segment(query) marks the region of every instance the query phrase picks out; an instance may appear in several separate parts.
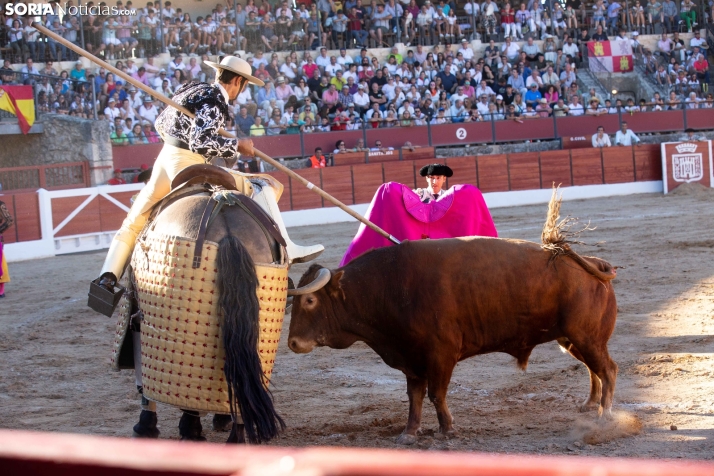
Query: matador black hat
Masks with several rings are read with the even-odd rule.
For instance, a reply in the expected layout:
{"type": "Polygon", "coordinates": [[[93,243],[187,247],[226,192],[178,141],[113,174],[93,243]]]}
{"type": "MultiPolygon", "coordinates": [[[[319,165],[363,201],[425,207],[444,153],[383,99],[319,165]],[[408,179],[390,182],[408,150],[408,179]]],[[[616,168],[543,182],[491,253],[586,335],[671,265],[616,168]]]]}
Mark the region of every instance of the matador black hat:
{"type": "Polygon", "coordinates": [[[451,168],[445,165],[436,163],[427,165],[421,168],[419,172],[421,177],[432,176],[443,176],[450,177],[454,174],[451,168]]]}

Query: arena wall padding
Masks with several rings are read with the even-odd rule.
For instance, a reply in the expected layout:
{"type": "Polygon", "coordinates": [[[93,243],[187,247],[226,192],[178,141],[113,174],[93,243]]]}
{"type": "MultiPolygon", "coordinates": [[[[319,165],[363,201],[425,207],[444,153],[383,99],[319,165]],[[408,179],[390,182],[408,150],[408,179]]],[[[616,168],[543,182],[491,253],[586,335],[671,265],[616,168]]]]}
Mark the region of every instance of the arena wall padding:
{"type": "MultiPolygon", "coordinates": [[[[101,231],[105,231],[109,232],[117,230],[126,217],[127,212],[123,210],[105,198],[106,197],[99,196],[99,205],[101,224],[101,231]]],[[[112,193],[111,196],[118,201],[130,208],[131,206],[131,198],[139,192],[122,192],[120,193],[112,193]]]]}
{"type": "Polygon", "coordinates": [[[507,159],[507,154],[501,154],[499,155],[483,155],[477,157],[477,166],[479,182],[479,188],[483,193],[492,192],[501,192],[509,190],[509,181],[507,159]]]}
{"type": "Polygon", "coordinates": [[[40,212],[38,195],[34,192],[21,192],[19,193],[4,193],[0,194],[0,200],[5,203],[14,220],[14,224],[7,230],[3,234],[3,239],[6,244],[25,241],[32,241],[41,239],[40,212]]]}
{"type": "Polygon", "coordinates": [[[591,145],[592,134],[596,133],[598,126],[602,126],[607,134],[614,134],[619,128],[619,118],[617,114],[607,114],[602,116],[591,116],[587,115],[577,116],[560,117],[556,119],[557,135],[562,138],[569,137],[583,137],[583,131],[589,132],[584,136],[588,143],[589,148],[591,145]]]}
{"type": "Polygon", "coordinates": [[[352,175],[354,187],[354,201],[356,204],[371,203],[377,188],[385,182],[383,171],[383,164],[368,164],[356,165],[352,167],[352,175]]]}
{"type": "Polygon", "coordinates": [[[603,184],[603,174],[601,150],[599,149],[579,149],[571,153],[572,172],[573,180],[573,185],[588,185],[603,184]]]}
{"type": "MultiPolygon", "coordinates": [[[[323,206],[321,197],[309,189],[297,180],[290,179],[291,187],[291,210],[297,210],[319,208],[323,206]]],[[[295,171],[301,176],[322,189],[321,176],[321,169],[301,169],[295,171]]]]}
{"type": "Polygon", "coordinates": [[[156,143],[152,144],[139,144],[128,146],[112,146],[112,158],[114,168],[127,169],[139,169],[144,164],[152,167],[163,146],[163,143],[156,143]]]}
{"type": "Polygon", "coordinates": [[[684,118],[684,112],[680,110],[642,112],[630,114],[623,113],[622,118],[623,122],[627,122],[628,128],[636,133],[645,132],[663,132],[682,131],[685,129],[684,118]]]}
{"type": "Polygon", "coordinates": [[[709,130],[714,129],[714,112],[710,109],[688,109],[686,113],[687,128],[693,128],[696,130],[709,130]]]}
{"type": "Polygon", "coordinates": [[[415,169],[413,161],[401,161],[399,162],[387,162],[382,164],[384,172],[384,176],[385,182],[399,182],[411,188],[416,188],[416,175],[419,173],[415,169]]]}
{"type": "Polygon", "coordinates": [[[393,127],[391,128],[368,129],[365,131],[366,137],[366,146],[371,148],[375,146],[375,141],[380,139],[383,147],[392,147],[396,149],[401,148],[409,140],[413,145],[428,146],[428,131],[426,127],[419,128],[419,134],[415,134],[412,127],[393,127]]]}
{"type": "MultiPolygon", "coordinates": [[[[322,175],[322,181],[325,191],[345,204],[350,205],[354,204],[353,197],[352,168],[325,168],[321,169],[322,175]]],[[[324,207],[334,207],[334,205],[325,199],[324,207]]]]}
{"type": "MultiPolygon", "coordinates": [[[[59,231],[54,235],[59,237],[82,234],[86,234],[96,232],[99,224],[101,224],[100,201],[98,196],[93,199],[59,231]]],[[[53,227],[56,228],[66,218],[80,205],[88,198],[85,196],[57,198],[52,200],[53,227]]]]}
{"type": "Polygon", "coordinates": [[[541,177],[539,160],[540,160],[538,151],[521,153],[508,154],[508,158],[510,178],[510,190],[530,190],[542,188],[541,183],[541,177]]]}
{"type": "MultiPolygon", "coordinates": [[[[267,174],[272,176],[282,184],[284,188],[283,192],[278,202],[281,209],[287,210],[291,210],[291,182],[287,174],[281,171],[272,171],[267,174]]],[[[298,184],[301,186],[303,184],[298,184]]]]}
{"type": "Polygon", "coordinates": [[[555,136],[554,123],[551,117],[546,120],[530,120],[526,119],[521,122],[511,121],[495,121],[496,142],[521,142],[525,140],[530,140],[551,139],[555,136]]]}
{"type": "MultiPolygon", "coordinates": [[[[253,142],[255,148],[272,157],[297,157],[301,155],[301,143],[300,134],[280,134],[271,136],[251,136],[250,138],[253,142]]],[[[312,152],[307,154],[308,150],[306,148],[305,152],[307,157],[311,156],[312,152]]]]}
{"type": "Polygon", "coordinates": [[[450,187],[457,184],[469,184],[478,187],[478,177],[476,167],[476,156],[465,156],[463,157],[452,157],[446,159],[446,164],[454,171],[454,176],[447,179],[447,186],[450,187]]]}
{"type": "Polygon", "coordinates": [[[644,144],[638,147],[634,147],[635,167],[635,171],[636,181],[641,181],[662,180],[663,176],[661,153],[661,146],[658,144],[644,144]]]}
{"type": "Polygon", "coordinates": [[[540,156],[541,172],[542,179],[541,180],[543,188],[550,188],[552,184],[564,186],[573,186],[571,166],[571,155],[569,150],[561,150],[559,151],[553,151],[541,152],[540,156]]]}
{"type": "Polygon", "coordinates": [[[604,183],[609,184],[635,182],[634,167],[634,155],[632,150],[632,146],[628,147],[624,146],[622,147],[602,148],[602,154],[604,173],[604,183]]]}

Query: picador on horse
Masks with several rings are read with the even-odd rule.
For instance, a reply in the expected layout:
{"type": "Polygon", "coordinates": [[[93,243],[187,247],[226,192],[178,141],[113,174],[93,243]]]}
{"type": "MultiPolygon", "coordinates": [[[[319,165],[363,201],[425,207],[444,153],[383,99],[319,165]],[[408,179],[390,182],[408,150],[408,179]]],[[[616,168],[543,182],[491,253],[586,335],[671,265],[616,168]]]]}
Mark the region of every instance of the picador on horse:
{"type": "Polygon", "coordinates": [[[309,261],[324,251],[323,245],[298,246],[289,239],[277,204],[283,186],[269,175],[245,174],[212,165],[206,161],[254,155],[252,141],[221,137],[219,131],[229,118],[228,104],[251,83],[262,87],[264,82],[252,76],[248,62],[228,55],[219,63],[205,62],[218,71],[215,84],[191,82],[178,89],[172,99],[195,115],[194,119],[169,106],[157,119],[155,127],[165,141],[146,186],[141,190],[112,242],[99,277],[93,283],[90,299],[108,291],[109,315],[117,301],[115,290],[130,259],[127,289],[120,307],[113,363],[115,368],[135,368],[137,389],[142,393],[142,410],[139,423],[134,427],[135,436],[158,438],[156,402],[171,404],[184,410],[179,425],[181,439],[203,440],[200,413],[214,413],[214,429],[233,428],[228,442],[242,442],[244,430],[251,442],[267,441],[276,435],[285,424],[275,411],[268,388],[286,305],[288,263],[309,261]]]}

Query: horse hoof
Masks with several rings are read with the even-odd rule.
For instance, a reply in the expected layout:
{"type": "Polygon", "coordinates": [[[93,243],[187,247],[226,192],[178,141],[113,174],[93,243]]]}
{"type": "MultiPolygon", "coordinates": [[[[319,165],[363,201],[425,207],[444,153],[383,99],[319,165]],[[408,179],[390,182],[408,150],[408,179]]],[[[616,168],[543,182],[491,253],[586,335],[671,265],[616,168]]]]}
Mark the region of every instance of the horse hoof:
{"type": "Polygon", "coordinates": [[[225,432],[230,431],[232,427],[232,419],[230,415],[219,414],[215,414],[213,418],[212,425],[214,431],[225,432]]]}
{"type": "Polygon", "coordinates": [[[141,438],[156,439],[160,436],[160,432],[157,427],[157,416],[155,412],[144,410],[142,410],[140,416],[140,420],[133,428],[132,438],[141,438]]]}
{"type": "Polygon", "coordinates": [[[181,437],[180,441],[198,441],[196,442],[206,441],[206,438],[202,436],[202,427],[200,419],[197,412],[184,411],[179,422],[179,432],[181,437]]]}
{"type": "Polygon", "coordinates": [[[237,425],[232,425],[231,432],[227,441],[226,440],[226,444],[245,444],[244,425],[239,425],[235,424],[237,425]]]}
{"type": "Polygon", "coordinates": [[[398,438],[396,442],[397,444],[406,446],[415,444],[417,441],[417,436],[404,433],[402,433],[398,438]]]}

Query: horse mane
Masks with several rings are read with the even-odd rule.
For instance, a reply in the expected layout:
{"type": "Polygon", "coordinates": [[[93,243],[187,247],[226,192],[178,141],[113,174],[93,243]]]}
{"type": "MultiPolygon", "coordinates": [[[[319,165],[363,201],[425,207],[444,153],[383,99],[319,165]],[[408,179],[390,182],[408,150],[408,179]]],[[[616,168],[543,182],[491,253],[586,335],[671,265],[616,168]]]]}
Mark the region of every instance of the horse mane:
{"type": "Polygon", "coordinates": [[[244,245],[236,237],[228,235],[220,241],[217,259],[217,284],[222,312],[222,334],[225,352],[224,370],[228,391],[231,415],[235,424],[237,414],[235,405],[237,404],[244,423],[248,439],[252,444],[266,442],[275,437],[285,428],[285,423],[275,410],[270,392],[267,387],[258,352],[259,326],[259,312],[260,308],[256,292],[258,281],[253,260],[244,245]]]}

